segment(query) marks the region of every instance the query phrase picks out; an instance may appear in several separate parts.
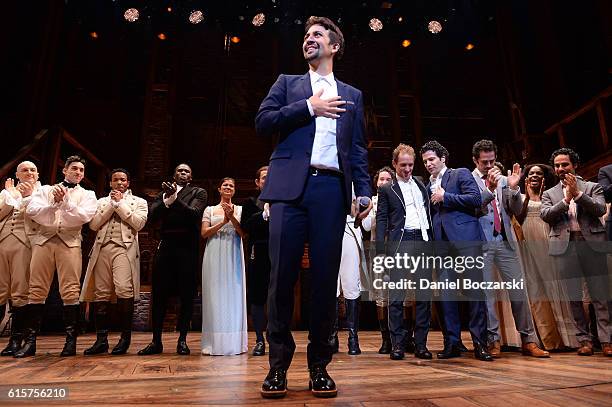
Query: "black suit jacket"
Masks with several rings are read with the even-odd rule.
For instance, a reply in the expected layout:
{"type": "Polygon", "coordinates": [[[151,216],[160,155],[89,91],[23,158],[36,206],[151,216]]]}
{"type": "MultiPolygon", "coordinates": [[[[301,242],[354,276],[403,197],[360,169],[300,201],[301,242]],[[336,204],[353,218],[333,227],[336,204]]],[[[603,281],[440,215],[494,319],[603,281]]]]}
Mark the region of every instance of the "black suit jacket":
{"type": "Polygon", "coordinates": [[[149,218],[151,222],[160,222],[160,232],[162,240],[176,240],[181,242],[198,244],[200,236],[200,231],[202,216],[207,203],[207,192],[202,188],[196,187],[188,184],[179,192],[175,201],[167,208],[163,201],[163,191],[158,195],[149,210],[149,218]]]}
{"type": "MultiPolygon", "coordinates": [[[[603,188],[604,196],[606,203],[612,203],[612,164],[600,168],[598,175],[598,182],[603,188]]],[[[606,222],[607,228],[607,234],[608,240],[612,241],[612,214],[608,214],[606,222]]]]}
{"type": "Polygon", "coordinates": [[[250,258],[250,256],[253,245],[263,245],[264,243],[267,249],[269,236],[269,223],[262,217],[264,203],[255,197],[250,197],[243,205],[241,219],[241,227],[248,235],[248,244],[247,253],[250,258]]]}
{"type": "MultiPolygon", "coordinates": [[[[384,254],[385,241],[390,242],[397,242],[401,241],[403,231],[406,217],[406,208],[402,192],[398,183],[388,183],[379,188],[378,193],[378,200],[376,218],[376,225],[377,231],[376,250],[377,254],[384,254]]],[[[421,192],[427,214],[429,226],[428,234],[431,242],[433,239],[429,200],[428,194],[426,188],[418,178],[412,177],[421,192]]]]}

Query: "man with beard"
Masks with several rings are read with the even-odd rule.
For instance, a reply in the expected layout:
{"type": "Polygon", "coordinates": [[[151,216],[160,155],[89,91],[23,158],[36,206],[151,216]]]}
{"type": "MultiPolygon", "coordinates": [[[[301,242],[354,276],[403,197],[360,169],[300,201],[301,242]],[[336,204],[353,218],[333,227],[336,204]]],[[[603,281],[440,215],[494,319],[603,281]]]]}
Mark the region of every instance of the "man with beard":
{"type": "Polygon", "coordinates": [[[541,218],[551,226],[549,237],[549,254],[553,257],[566,284],[573,316],[577,329],[577,339],[581,346],[578,350],[578,355],[589,356],[593,354],[593,335],[589,331],[589,319],[585,314],[582,300],[584,279],[595,311],[598,336],[605,356],[612,356],[612,347],[610,343],[609,284],[606,255],[607,246],[605,229],[600,219],[607,211],[602,186],[596,183],[585,181],[575,173],[581,159],[573,149],[561,148],[552,153],[551,162],[560,181],[557,185],[545,191],[542,196],[541,218]]]}
{"type": "Polygon", "coordinates": [[[139,351],[138,355],[150,355],[163,353],[162,334],[164,317],[169,296],[178,291],[180,299],[180,312],[178,318],[179,337],[176,350],[179,355],[191,354],[186,339],[192,315],[193,299],[197,285],[197,280],[200,228],[202,217],[207,201],[207,194],[205,190],[191,185],[192,171],[189,165],[183,163],[176,167],[174,173],[174,182],[162,182],[162,191],[151,205],[149,217],[150,221],[160,223],[161,240],[158,247],[152,283],[152,320],[153,338],[151,343],[139,351]]]}
{"type": "Polygon", "coordinates": [[[25,213],[34,221],[30,240],[32,244],[28,303],[27,334],[24,345],[14,356],[18,358],[36,355],[36,338],[41,325],[44,306],[56,269],[58,277],[60,295],[64,304],[63,310],[66,334],[66,341],[60,356],[76,356],[79,312],[80,280],[82,270],[81,231],[82,225],[89,222],[97,211],[97,200],[94,192],[83,188],[78,184],[83,180],[85,171],[85,160],[76,155],[67,157],[63,171],[65,178],[60,184],[42,186],[32,196],[25,213]]]}
{"type": "Polygon", "coordinates": [[[30,271],[31,247],[28,234],[31,224],[31,220],[25,216],[25,211],[33,193],[40,187],[38,170],[35,164],[29,161],[24,161],[17,166],[16,177],[18,181],[16,186],[12,178],[6,179],[5,188],[0,194],[0,320],[4,317],[7,301],[10,301],[10,310],[12,317],[11,334],[8,345],[0,354],[2,356],[12,356],[21,348],[23,336],[24,311],[28,301],[28,291],[30,271]]]}
{"type": "MultiPolygon", "coordinates": [[[[295,343],[290,332],[290,325],[293,312],[294,286],[297,280],[305,242],[309,241],[310,267],[312,278],[311,304],[307,356],[310,373],[310,387],[315,397],[333,397],[337,395],[336,385],[325,369],[332,359],[332,347],[329,341],[335,316],[336,290],[346,215],[351,209],[351,183],[355,185],[355,193],[358,199],[371,196],[364,130],[363,100],[361,91],[335,79],[333,72],[334,58],[340,58],[344,49],[344,40],[341,30],[326,17],[310,17],[306,23],[302,51],[310,70],[304,75],[280,75],[261,105],[255,120],[257,133],[263,136],[280,135],[280,141],[270,158],[270,166],[265,187],[260,196],[261,201],[270,202],[270,249],[271,269],[268,304],[268,331],[270,370],[262,386],[262,397],[284,397],[287,391],[286,374],[295,350],[295,343]]],[[[363,219],[371,207],[371,203],[368,208],[356,215],[363,219]]]]}
{"type": "Polygon", "coordinates": [[[86,356],[108,352],[109,310],[111,299],[116,299],[121,322],[121,339],[112,351],[113,355],[126,354],[131,341],[131,330],[134,307],[134,298],[139,296],[140,280],[140,270],[138,232],[146,225],[148,206],[146,200],[132,195],[130,187],[130,173],[121,167],[111,171],[110,180],[111,193],[98,201],[98,210],[89,225],[97,234],[88,265],[82,290],[81,301],[93,302],[97,336],[95,343],[83,352],[86,356]]]}
{"type": "MultiPolygon", "coordinates": [[[[265,347],[264,332],[266,325],[265,304],[267,300],[270,275],[269,238],[268,210],[266,210],[265,205],[258,197],[250,197],[243,206],[241,226],[248,235],[247,257],[248,261],[247,278],[248,282],[247,294],[250,305],[251,315],[256,335],[256,343],[252,352],[253,356],[265,356],[265,347]]],[[[258,169],[255,181],[256,186],[259,193],[263,189],[267,177],[268,165],[258,169]]]]}

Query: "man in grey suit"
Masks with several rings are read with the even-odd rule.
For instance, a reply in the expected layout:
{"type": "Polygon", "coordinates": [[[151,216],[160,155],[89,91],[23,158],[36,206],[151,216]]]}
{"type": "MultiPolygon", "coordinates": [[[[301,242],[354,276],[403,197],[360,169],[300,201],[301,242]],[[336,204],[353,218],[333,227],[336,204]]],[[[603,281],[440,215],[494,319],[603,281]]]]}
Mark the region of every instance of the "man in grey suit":
{"type": "Polygon", "coordinates": [[[612,356],[612,347],[610,343],[610,320],[608,308],[609,296],[609,280],[606,259],[607,244],[604,226],[599,218],[607,211],[602,187],[596,183],[585,181],[574,173],[580,161],[578,154],[570,148],[561,148],[552,153],[551,161],[560,183],[544,192],[542,197],[541,218],[551,226],[549,237],[549,253],[555,260],[561,276],[566,283],[573,316],[577,327],[577,339],[581,345],[577,353],[582,356],[589,356],[593,354],[592,336],[589,330],[589,321],[584,312],[582,301],[583,278],[586,281],[588,290],[596,315],[598,336],[605,356],[612,356]]]}
{"type": "MultiPolygon", "coordinates": [[[[522,207],[522,198],[518,184],[520,179],[520,166],[516,163],[506,178],[495,165],[497,147],[491,140],[480,140],[474,144],[472,150],[473,160],[476,166],[472,174],[481,192],[482,204],[479,221],[486,238],[484,276],[484,281],[495,281],[493,265],[497,266],[502,280],[506,282],[524,282],[525,278],[517,253],[518,246],[511,224],[511,216],[520,214],[522,207]]],[[[550,357],[549,352],[540,349],[536,343],[538,341],[524,284],[522,289],[508,289],[512,311],[516,327],[521,336],[523,355],[543,358],[550,357]]],[[[501,357],[501,346],[496,303],[496,291],[485,289],[488,320],[487,324],[489,351],[494,358],[501,357]]]]}
{"type": "MultiPolygon", "coordinates": [[[[605,199],[606,203],[612,203],[612,163],[599,169],[598,176],[598,183],[602,186],[605,199]]],[[[612,215],[609,213],[606,220],[607,238],[610,241],[612,241],[612,215]]]]}

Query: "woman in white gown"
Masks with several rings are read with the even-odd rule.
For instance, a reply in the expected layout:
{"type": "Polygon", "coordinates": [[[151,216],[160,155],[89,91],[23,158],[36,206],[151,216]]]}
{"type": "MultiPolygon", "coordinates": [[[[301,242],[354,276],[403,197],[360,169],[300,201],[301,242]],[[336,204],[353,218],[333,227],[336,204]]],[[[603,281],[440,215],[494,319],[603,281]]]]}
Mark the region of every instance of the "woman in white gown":
{"type": "Polygon", "coordinates": [[[234,355],[246,352],[248,344],[247,331],[245,268],[242,243],[243,232],[240,226],[242,207],[231,203],[235,190],[235,181],[231,178],[223,178],[218,189],[222,200],[218,205],[207,207],[203,213],[201,236],[207,239],[202,268],[202,354],[211,355],[234,355]]]}

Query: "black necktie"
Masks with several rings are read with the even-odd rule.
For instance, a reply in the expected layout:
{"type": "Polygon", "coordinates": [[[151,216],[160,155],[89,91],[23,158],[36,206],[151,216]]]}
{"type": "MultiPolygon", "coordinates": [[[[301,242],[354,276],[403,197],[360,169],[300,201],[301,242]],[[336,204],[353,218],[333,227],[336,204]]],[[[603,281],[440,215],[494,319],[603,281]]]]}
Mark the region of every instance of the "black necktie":
{"type": "Polygon", "coordinates": [[[62,181],[61,185],[67,188],[73,188],[77,186],[77,184],[68,182],[69,181],[63,180],[65,181],[62,181]]]}

